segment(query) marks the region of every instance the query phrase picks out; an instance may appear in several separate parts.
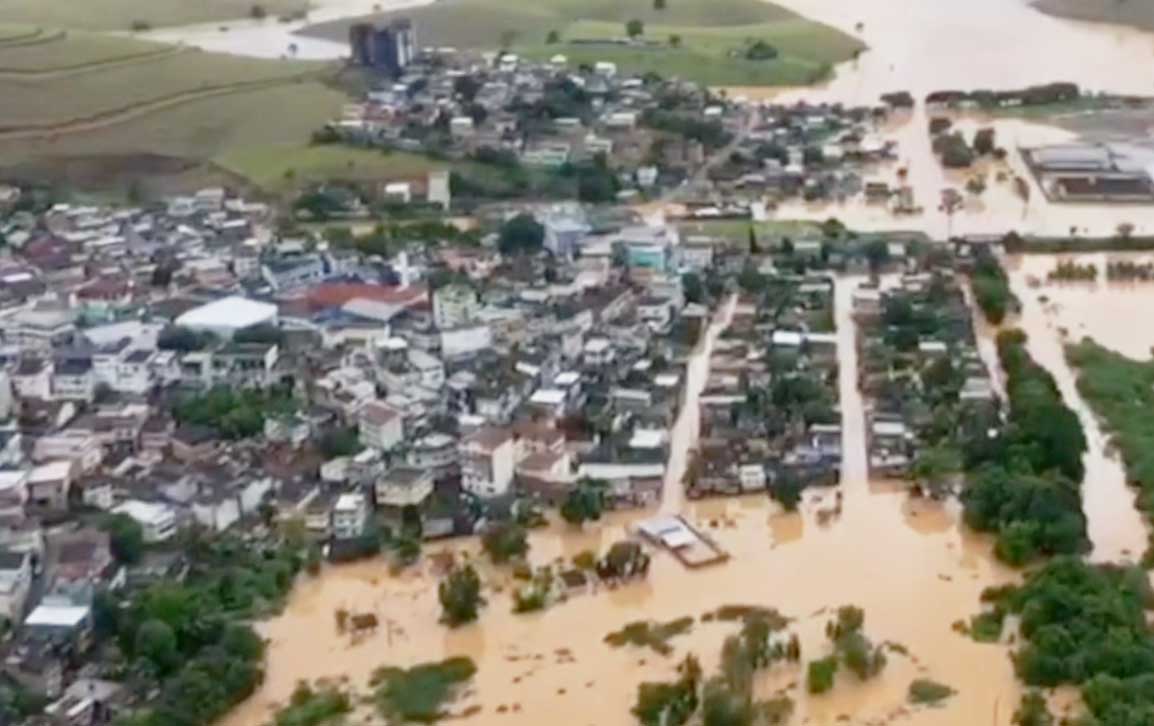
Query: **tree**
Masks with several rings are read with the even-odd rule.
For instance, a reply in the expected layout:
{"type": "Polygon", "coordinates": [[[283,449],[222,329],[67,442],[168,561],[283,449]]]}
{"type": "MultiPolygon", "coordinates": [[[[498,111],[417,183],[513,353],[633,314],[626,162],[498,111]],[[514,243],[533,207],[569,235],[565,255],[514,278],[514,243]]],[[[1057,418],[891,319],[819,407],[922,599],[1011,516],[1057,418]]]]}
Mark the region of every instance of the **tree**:
{"type": "Polygon", "coordinates": [[[950,484],[954,475],[961,471],[962,463],[960,454],[952,448],[942,445],[920,450],[913,464],[911,472],[920,485],[925,487],[933,498],[940,498],[948,493],[950,484]]]}
{"type": "Polygon", "coordinates": [[[1116,232],[1118,239],[1125,241],[1131,239],[1135,230],[1135,224],[1127,222],[1122,222],[1117,225],[1116,232]]]}
{"type": "Polygon", "coordinates": [[[785,511],[790,512],[796,511],[801,500],[804,484],[792,471],[782,470],[770,487],[769,492],[770,496],[781,504],[785,511]]]}
{"type": "Polygon", "coordinates": [[[1023,694],[1019,706],[1013,715],[1013,723],[1017,726],[1053,726],[1053,717],[1048,710],[1045,697],[1037,691],[1032,690],[1023,694]]]}
{"type": "Polygon", "coordinates": [[[838,660],[836,656],[832,655],[821,659],[810,662],[807,669],[807,688],[810,694],[821,694],[827,692],[833,687],[838,665],[838,660]]]}
{"type": "Polygon", "coordinates": [[[550,30],[546,37],[545,43],[548,45],[556,44],[560,42],[560,33],[556,30],[550,30]]]}
{"type": "Polygon", "coordinates": [[[889,248],[887,242],[883,239],[875,239],[866,244],[865,250],[865,254],[871,274],[879,274],[890,260],[889,248]]]}
{"type": "Polygon", "coordinates": [[[123,564],[132,564],[138,562],[143,554],[144,546],[144,538],[143,529],[139,523],[126,514],[118,513],[106,518],[102,527],[110,536],[110,548],[117,561],[123,564]]]}
{"type": "Polygon", "coordinates": [[[654,10],[658,11],[662,11],[666,9],[667,4],[667,0],[653,0],[653,6],[654,10]]]}
{"type": "Polygon", "coordinates": [[[982,156],[992,154],[996,148],[995,128],[987,127],[978,130],[975,134],[973,141],[973,150],[977,155],[982,156]]]}
{"type": "Polygon", "coordinates": [[[684,295],[687,302],[700,304],[705,302],[705,290],[704,285],[699,274],[692,272],[687,272],[682,275],[681,279],[684,295]]]}
{"type": "Polygon", "coordinates": [[[318,443],[318,448],[325,459],[329,459],[356,454],[362,449],[357,428],[353,426],[349,426],[329,430],[322,434],[318,443]]]}
{"type": "Polygon", "coordinates": [[[671,48],[680,48],[682,43],[682,37],[678,34],[671,34],[668,41],[671,48]]]}
{"type": "Polygon", "coordinates": [[[560,508],[560,512],[563,518],[571,524],[580,526],[587,521],[598,521],[603,513],[603,500],[604,484],[599,482],[583,481],[569,492],[560,508]]]}
{"type": "Polygon", "coordinates": [[[524,528],[513,522],[500,522],[488,526],[482,534],[482,546],[495,564],[502,564],[512,559],[523,556],[528,552],[529,546],[524,528]]]}
{"type": "Polygon", "coordinates": [[[256,20],[264,20],[267,16],[267,11],[263,5],[255,4],[250,7],[250,17],[256,20]]]}
{"type": "Polygon", "coordinates": [[[749,254],[752,256],[760,254],[761,250],[754,224],[750,224],[748,230],[748,244],[749,254]]]}
{"type": "Polygon", "coordinates": [[[498,248],[503,255],[533,254],[543,248],[545,228],[530,214],[522,213],[506,221],[499,232],[498,243],[498,248]]]}
{"type": "Polygon", "coordinates": [[[642,21],[638,19],[630,19],[625,26],[627,36],[631,38],[635,38],[643,35],[644,29],[644,25],[642,21]]]}
{"type": "Polygon", "coordinates": [[[986,189],[986,181],[984,175],[976,175],[967,179],[966,186],[967,192],[974,196],[980,196],[986,189]]]}
{"type": "Polygon", "coordinates": [[[443,612],[442,621],[453,627],[474,621],[477,617],[478,610],[484,603],[481,593],[481,581],[474,568],[468,564],[452,569],[445,580],[439,586],[438,593],[443,612]]]}
{"type": "Polygon", "coordinates": [[[176,634],[168,624],[161,620],[151,619],[142,623],[136,632],[133,649],[134,655],[150,663],[157,674],[163,676],[173,672],[180,665],[182,658],[177,646],[176,634]]]}

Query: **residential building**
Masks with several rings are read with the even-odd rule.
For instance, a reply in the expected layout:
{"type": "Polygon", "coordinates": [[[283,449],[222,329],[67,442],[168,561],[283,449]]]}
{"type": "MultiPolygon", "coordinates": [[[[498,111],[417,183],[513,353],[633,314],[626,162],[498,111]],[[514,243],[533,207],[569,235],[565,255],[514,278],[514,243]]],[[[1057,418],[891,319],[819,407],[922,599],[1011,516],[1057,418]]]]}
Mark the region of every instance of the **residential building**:
{"type": "Polygon", "coordinates": [[[429,469],[402,466],[393,468],[377,479],[375,486],[375,497],[378,508],[394,510],[398,511],[406,507],[417,507],[424,503],[433,492],[434,483],[432,473],[429,469]]]}
{"type": "Polygon", "coordinates": [[[360,407],[357,418],[360,441],[364,446],[385,451],[391,450],[401,443],[404,437],[403,417],[399,411],[380,400],[372,400],[365,403],[360,407]]]}
{"type": "Polygon", "coordinates": [[[516,462],[516,446],[511,432],[504,428],[484,427],[466,436],[460,443],[462,483],[462,487],[468,492],[483,498],[491,498],[507,494],[513,482],[516,462]]]}
{"type": "Polygon", "coordinates": [[[176,512],[169,506],[162,503],[130,499],[121,503],[113,509],[113,513],[120,514],[125,514],[141,525],[145,543],[154,543],[166,541],[176,534],[177,526],[176,512]]]}
{"type": "Polygon", "coordinates": [[[332,536],[338,540],[347,540],[359,538],[364,535],[367,527],[369,515],[369,508],[365,495],[359,492],[350,492],[339,495],[332,509],[332,536]]]}
{"type": "Polygon", "coordinates": [[[19,625],[23,619],[26,603],[32,584],[32,557],[30,553],[1,549],[0,554],[0,619],[10,626],[19,625]]]}
{"type": "Polygon", "coordinates": [[[471,286],[463,284],[450,284],[433,291],[433,316],[435,324],[439,329],[444,330],[465,326],[474,320],[480,308],[480,302],[477,292],[471,286]]]}

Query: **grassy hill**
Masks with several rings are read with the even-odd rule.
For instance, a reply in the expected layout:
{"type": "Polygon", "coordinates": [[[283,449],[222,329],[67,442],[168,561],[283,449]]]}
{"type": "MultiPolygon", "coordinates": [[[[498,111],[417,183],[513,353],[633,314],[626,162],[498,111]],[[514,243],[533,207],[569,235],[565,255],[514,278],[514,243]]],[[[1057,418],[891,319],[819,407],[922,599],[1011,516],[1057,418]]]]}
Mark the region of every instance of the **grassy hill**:
{"type": "Polygon", "coordinates": [[[529,4],[516,0],[443,0],[427,6],[314,26],[304,32],[329,39],[344,39],[351,23],[402,16],[414,19],[419,44],[479,49],[507,48],[530,57],[546,57],[562,53],[574,62],[614,61],[624,70],[639,72],[652,71],[717,85],[790,85],[812,83],[826,76],[833,64],[850,58],[865,47],[857,40],[830,27],[809,20],[779,6],[757,0],[667,0],[665,9],[655,9],[654,0],[592,0],[545,0],[529,4]],[[640,19],[646,27],[642,39],[653,42],[643,45],[624,45],[612,42],[589,44],[573,40],[618,41],[625,38],[625,22],[640,19]],[[778,58],[756,61],[744,59],[743,50],[758,39],[778,49],[778,58]],[[560,43],[546,44],[551,31],[559,34],[560,43]],[[679,43],[669,42],[676,35],[679,43]]]}
{"type": "Polygon", "coordinates": [[[43,42],[4,41],[21,35],[16,29],[0,27],[0,144],[0,177],[32,177],[68,182],[74,173],[81,177],[80,183],[98,186],[106,180],[177,173],[211,167],[219,158],[256,145],[302,144],[347,101],[346,95],[328,84],[338,69],[325,63],[245,58],[197,51],[121,37],[94,35],[75,31],[42,33],[43,42]]]}
{"type": "Polygon", "coordinates": [[[1072,19],[1125,25],[1145,30],[1154,30],[1154,3],[1144,0],[1034,0],[1033,6],[1048,14],[1072,19]]]}
{"type": "Polygon", "coordinates": [[[169,26],[222,21],[249,17],[254,5],[259,5],[270,18],[297,14],[307,10],[308,0],[148,0],[144,3],[140,0],[0,0],[0,23],[76,29],[127,31],[136,23],[144,23],[152,27],[169,26]]]}

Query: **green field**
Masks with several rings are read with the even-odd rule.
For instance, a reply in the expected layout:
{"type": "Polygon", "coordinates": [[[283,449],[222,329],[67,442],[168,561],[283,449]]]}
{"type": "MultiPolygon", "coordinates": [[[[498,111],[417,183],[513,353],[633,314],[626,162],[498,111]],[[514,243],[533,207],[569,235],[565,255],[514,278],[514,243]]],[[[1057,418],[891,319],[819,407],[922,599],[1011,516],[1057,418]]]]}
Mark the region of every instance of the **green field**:
{"type": "MultiPolygon", "coordinates": [[[[38,72],[42,73],[62,72],[82,67],[92,67],[104,64],[143,60],[165,53],[176,52],[180,50],[169,45],[122,37],[85,33],[72,33],[66,34],[44,33],[42,42],[34,42],[5,44],[0,40],[0,73],[38,72]]],[[[0,38],[6,30],[0,28],[0,38]]]]}
{"type": "MultiPolygon", "coordinates": [[[[234,85],[276,81],[280,82],[323,68],[317,64],[285,61],[263,61],[206,53],[190,52],[170,55],[140,63],[116,65],[103,72],[92,72],[77,76],[71,75],[31,81],[0,76],[0,98],[5,98],[0,110],[0,135],[7,129],[32,125],[66,124],[141,105],[192,93],[201,93],[234,85]]],[[[4,65],[6,52],[0,48],[0,68],[4,65]]]]}
{"type": "MultiPolygon", "coordinates": [[[[0,23],[96,30],[129,30],[134,23],[143,22],[152,27],[171,26],[222,21],[249,17],[254,5],[260,5],[271,18],[303,12],[308,6],[307,0],[149,0],[143,3],[139,0],[0,0],[0,23]]],[[[0,30],[0,43],[6,34],[0,30]]]]}
{"type": "Polygon", "coordinates": [[[226,152],[214,160],[223,168],[247,179],[268,192],[285,192],[303,183],[331,180],[354,181],[382,181],[420,177],[432,170],[448,167],[447,165],[419,155],[396,152],[386,154],[378,150],[362,149],[333,145],[315,146],[299,143],[278,144],[237,147],[226,152]]]}
{"type": "MultiPolygon", "coordinates": [[[[478,49],[504,47],[533,58],[546,58],[562,53],[573,63],[614,62],[623,70],[634,72],[653,71],[713,85],[789,85],[814,83],[828,74],[833,64],[850,58],[864,47],[859,41],[827,26],[805,19],[779,6],[757,0],[668,0],[665,10],[655,10],[653,0],[594,1],[552,0],[528,5],[512,0],[445,0],[434,4],[375,17],[405,16],[414,20],[420,44],[478,49]],[[590,44],[569,42],[575,40],[618,40],[625,37],[625,21],[639,18],[645,25],[643,40],[656,41],[656,45],[590,44]],[[778,49],[779,56],[772,60],[752,61],[741,57],[742,50],[758,39],[778,49]],[[547,36],[554,31],[560,35],[560,43],[546,45],[547,36]],[[679,48],[669,44],[670,36],[679,36],[679,48]]],[[[344,39],[352,19],[314,26],[305,33],[333,39],[344,39]]]]}
{"type": "MultiPolygon", "coordinates": [[[[348,97],[325,82],[337,71],[324,63],[246,58],[182,49],[133,39],[71,31],[63,38],[33,45],[0,43],[0,163],[0,178],[38,178],[96,188],[134,178],[219,175],[237,178],[215,166],[215,160],[244,148],[305,144],[311,133],[333,117],[348,97]]],[[[0,39],[20,36],[19,28],[0,27],[0,39]]]]}

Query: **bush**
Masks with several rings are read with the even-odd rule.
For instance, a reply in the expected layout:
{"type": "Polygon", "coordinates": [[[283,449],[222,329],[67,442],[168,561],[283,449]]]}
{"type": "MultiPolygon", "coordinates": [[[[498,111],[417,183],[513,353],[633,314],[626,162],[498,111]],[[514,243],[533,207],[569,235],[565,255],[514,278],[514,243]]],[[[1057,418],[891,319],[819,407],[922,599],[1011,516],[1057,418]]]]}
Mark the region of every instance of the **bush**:
{"type": "Polygon", "coordinates": [[[471,679],[477,671],[472,659],[465,657],[457,657],[438,662],[423,663],[408,669],[391,667],[382,668],[374,673],[371,682],[376,690],[376,704],[381,715],[391,722],[433,722],[443,717],[442,706],[455,696],[457,689],[471,679]]]}
{"type": "Polygon", "coordinates": [[[822,694],[832,689],[838,667],[838,660],[836,656],[832,656],[809,662],[807,670],[807,688],[810,694],[822,694]]]}
{"type": "Polygon", "coordinates": [[[777,58],[779,54],[776,48],[763,40],[756,40],[747,47],[744,54],[746,59],[755,61],[772,60],[777,58]]]}
{"type": "Polygon", "coordinates": [[[955,694],[955,690],[948,686],[929,679],[919,678],[911,682],[908,689],[908,699],[911,704],[937,704],[955,694]]]}

